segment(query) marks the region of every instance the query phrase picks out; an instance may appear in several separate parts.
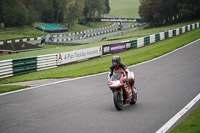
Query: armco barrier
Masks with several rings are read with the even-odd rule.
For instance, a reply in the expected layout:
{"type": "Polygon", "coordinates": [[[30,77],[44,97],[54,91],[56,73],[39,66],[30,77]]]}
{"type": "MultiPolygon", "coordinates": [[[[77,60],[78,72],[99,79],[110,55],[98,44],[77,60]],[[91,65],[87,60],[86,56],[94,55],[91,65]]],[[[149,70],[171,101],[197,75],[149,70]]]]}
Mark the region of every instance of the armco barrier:
{"type": "Polygon", "coordinates": [[[12,59],[8,60],[6,60],[0,61],[0,79],[3,78],[4,78],[8,77],[13,76],[13,67],[12,69],[13,66],[12,59]]]}
{"type": "Polygon", "coordinates": [[[137,39],[137,48],[139,48],[144,46],[144,37],[137,39]]]}
{"type": "Polygon", "coordinates": [[[157,41],[155,42],[160,41],[160,34],[156,34],[155,37],[155,41],[157,41]]]}
{"type": "Polygon", "coordinates": [[[0,46],[1,45],[13,42],[13,43],[16,42],[23,42],[37,40],[41,40],[41,37],[37,37],[35,38],[30,38],[20,39],[12,40],[8,40],[0,42],[0,46]]]}
{"type": "Polygon", "coordinates": [[[150,43],[154,43],[156,41],[155,38],[155,34],[151,35],[150,36],[150,43]]]}
{"type": "Polygon", "coordinates": [[[130,41],[131,43],[131,48],[134,48],[132,49],[137,48],[137,40],[130,41]]]}
{"type": "Polygon", "coordinates": [[[144,37],[144,44],[145,46],[149,44],[150,44],[150,37],[148,36],[149,37],[144,37]]]}
{"type": "Polygon", "coordinates": [[[169,38],[169,32],[164,32],[165,39],[169,38]]]}
{"type": "Polygon", "coordinates": [[[13,76],[24,74],[32,72],[35,72],[37,69],[37,57],[31,57],[29,58],[15,59],[11,62],[13,62],[13,76]]]}
{"type": "Polygon", "coordinates": [[[37,71],[49,69],[57,67],[57,54],[51,54],[47,55],[37,56],[37,71]]]}

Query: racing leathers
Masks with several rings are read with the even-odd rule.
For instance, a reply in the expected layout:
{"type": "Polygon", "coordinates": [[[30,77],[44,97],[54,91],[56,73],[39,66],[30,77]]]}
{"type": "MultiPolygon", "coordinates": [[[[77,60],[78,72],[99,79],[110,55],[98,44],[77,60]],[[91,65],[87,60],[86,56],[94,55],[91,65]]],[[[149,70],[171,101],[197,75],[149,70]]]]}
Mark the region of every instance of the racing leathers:
{"type": "Polygon", "coordinates": [[[118,66],[111,65],[109,74],[108,75],[108,81],[110,81],[110,79],[113,74],[113,72],[121,71],[119,70],[121,69],[126,73],[127,79],[128,79],[131,86],[134,86],[134,80],[135,82],[134,73],[132,72],[130,72],[127,66],[121,62],[120,63],[118,66]]]}

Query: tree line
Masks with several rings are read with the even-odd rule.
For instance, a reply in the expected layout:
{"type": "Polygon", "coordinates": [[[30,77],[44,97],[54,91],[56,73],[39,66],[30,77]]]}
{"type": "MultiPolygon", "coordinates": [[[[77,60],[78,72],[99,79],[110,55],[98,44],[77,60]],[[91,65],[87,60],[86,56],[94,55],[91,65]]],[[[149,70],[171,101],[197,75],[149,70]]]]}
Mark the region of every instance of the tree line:
{"type": "Polygon", "coordinates": [[[192,19],[196,19],[200,18],[200,0],[140,0],[141,6],[140,4],[139,10],[139,14],[144,22],[149,22],[149,23],[151,27],[158,26],[167,25],[173,23],[177,23],[175,22],[182,21],[192,19]]]}
{"type": "Polygon", "coordinates": [[[109,0],[0,0],[0,23],[5,23],[6,26],[13,26],[30,25],[34,23],[35,22],[56,23],[65,23],[68,27],[79,19],[83,19],[89,17],[98,17],[110,12],[109,0]]]}

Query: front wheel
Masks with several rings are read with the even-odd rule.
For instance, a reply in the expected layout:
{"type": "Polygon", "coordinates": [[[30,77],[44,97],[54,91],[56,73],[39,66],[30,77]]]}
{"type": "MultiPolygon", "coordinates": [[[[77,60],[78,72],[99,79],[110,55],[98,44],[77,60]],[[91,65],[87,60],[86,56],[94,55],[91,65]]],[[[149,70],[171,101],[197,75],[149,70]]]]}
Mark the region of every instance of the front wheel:
{"type": "Polygon", "coordinates": [[[118,111],[122,110],[123,106],[123,98],[121,97],[123,97],[120,92],[121,91],[114,91],[114,97],[113,95],[114,104],[116,108],[118,111]]]}
{"type": "Polygon", "coordinates": [[[131,104],[136,104],[137,100],[137,93],[133,93],[132,99],[130,103],[131,104]]]}

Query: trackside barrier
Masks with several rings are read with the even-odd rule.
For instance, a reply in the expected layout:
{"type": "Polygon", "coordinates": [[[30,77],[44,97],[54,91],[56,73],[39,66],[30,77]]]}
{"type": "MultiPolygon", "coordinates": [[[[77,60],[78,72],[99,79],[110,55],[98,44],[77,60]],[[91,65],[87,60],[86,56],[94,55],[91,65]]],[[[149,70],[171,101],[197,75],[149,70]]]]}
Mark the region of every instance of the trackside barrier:
{"type": "Polygon", "coordinates": [[[37,71],[49,69],[57,67],[57,54],[49,54],[47,55],[37,56],[37,71]]]}
{"type": "Polygon", "coordinates": [[[1,45],[9,43],[20,42],[32,41],[37,40],[41,40],[41,37],[37,37],[33,38],[29,38],[21,39],[12,40],[8,40],[0,42],[0,46],[1,45]]]}
{"type": "Polygon", "coordinates": [[[13,62],[13,76],[24,74],[32,72],[35,72],[37,68],[37,57],[32,57],[28,58],[15,59],[11,62],[13,62]]]}
{"type": "Polygon", "coordinates": [[[169,38],[173,37],[173,35],[172,30],[169,30],[168,32],[168,36],[169,38]]]}
{"type": "Polygon", "coordinates": [[[0,79],[3,78],[4,78],[8,77],[13,76],[13,67],[12,69],[13,66],[12,59],[8,60],[6,60],[0,61],[0,79]]]}
{"type": "Polygon", "coordinates": [[[158,41],[160,41],[160,34],[155,34],[155,39],[156,43],[158,41]]]}
{"type": "Polygon", "coordinates": [[[137,39],[137,48],[139,48],[144,46],[144,37],[137,39]]]}
{"type": "Polygon", "coordinates": [[[6,60],[0,61],[0,79],[3,78],[18,75],[27,73],[37,71],[53,68],[63,64],[66,64],[78,61],[92,58],[96,57],[100,57],[102,55],[116,53],[124,51],[130,49],[139,48],[149,44],[175,36],[200,27],[200,23],[196,23],[172,30],[170,30],[166,32],[162,32],[148,36],[129,41],[118,43],[107,45],[96,47],[79,50],[72,51],[61,53],[52,54],[39,56],[35,57],[26,58],[10,60],[6,60]]]}
{"type": "Polygon", "coordinates": [[[150,36],[150,43],[154,43],[156,40],[155,41],[155,37],[156,39],[155,34],[151,35],[150,36]]]}
{"type": "Polygon", "coordinates": [[[149,43],[150,45],[150,36],[146,37],[144,37],[144,46],[148,45],[149,43]]]}
{"type": "Polygon", "coordinates": [[[160,40],[164,40],[165,39],[164,32],[160,32],[160,40]]]}

